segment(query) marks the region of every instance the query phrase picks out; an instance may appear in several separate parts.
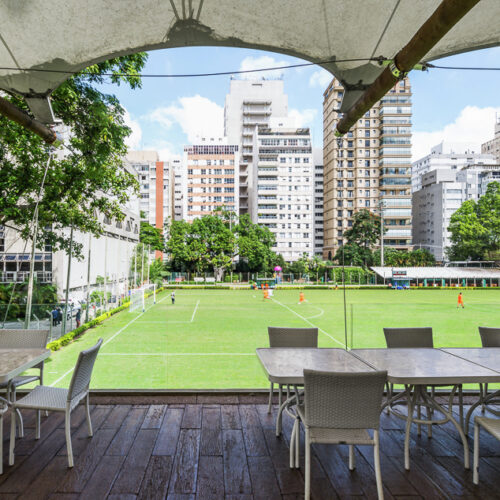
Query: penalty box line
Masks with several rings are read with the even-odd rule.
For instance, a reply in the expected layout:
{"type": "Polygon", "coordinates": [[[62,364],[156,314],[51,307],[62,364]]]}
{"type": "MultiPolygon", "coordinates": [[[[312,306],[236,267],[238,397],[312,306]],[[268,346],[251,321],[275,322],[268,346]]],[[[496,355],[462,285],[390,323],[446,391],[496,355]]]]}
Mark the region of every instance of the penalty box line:
{"type": "Polygon", "coordinates": [[[168,356],[172,357],[181,356],[255,356],[255,353],[102,353],[101,356],[168,356]]]}
{"type": "Polygon", "coordinates": [[[318,330],[325,334],[326,335],[335,342],[337,343],[346,349],[347,349],[347,346],[343,343],[334,338],[334,337],[324,330],[311,322],[309,320],[292,309],[284,304],[278,301],[274,298],[272,298],[273,301],[292,312],[293,313],[301,319],[306,322],[313,327],[318,328],[318,330]]]}
{"type": "MultiPolygon", "coordinates": [[[[169,295],[167,295],[161,299],[155,304],[153,304],[146,309],[137,316],[130,321],[110,338],[103,342],[102,347],[103,347],[121,333],[133,323],[136,321],[150,309],[164,300],[169,295]]],[[[68,375],[73,372],[74,366],[71,368],[55,381],[49,386],[54,386],[68,375]]]]}
{"type": "Polygon", "coordinates": [[[161,324],[166,325],[164,324],[180,323],[184,323],[184,324],[188,323],[192,323],[194,320],[196,312],[200,302],[200,300],[199,299],[196,303],[195,307],[190,320],[186,321],[176,320],[168,320],[162,321],[148,320],[142,321],[142,323],[153,324],[161,324]]]}

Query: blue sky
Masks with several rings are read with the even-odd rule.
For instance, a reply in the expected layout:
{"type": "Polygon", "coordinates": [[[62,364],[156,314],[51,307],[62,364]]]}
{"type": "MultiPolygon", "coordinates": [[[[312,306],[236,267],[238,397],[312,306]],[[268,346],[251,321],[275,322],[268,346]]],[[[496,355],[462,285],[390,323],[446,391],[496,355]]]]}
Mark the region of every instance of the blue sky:
{"type": "MultiPolygon", "coordinates": [[[[197,78],[165,78],[143,79],[143,89],[133,91],[122,86],[104,85],[101,90],[116,94],[127,111],[129,124],[134,131],[129,142],[132,149],[157,149],[163,159],[181,153],[184,145],[194,141],[198,134],[222,135],[224,99],[229,90],[229,76],[197,78]]],[[[427,153],[429,148],[443,140],[480,143],[492,138],[495,112],[500,112],[500,71],[467,71],[430,69],[427,73],[415,71],[410,75],[413,91],[413,125],[414,159],[427,153]]],[[[300,63],[302,60],[279,54],[245,49],[214,47],[201,47],[159,50],[151,52],[143,73],[197,73],[241,70],[300,63]]],[[[265,77],[283,76],[285,89],[289,99],[289,112],[297,117],[298,125],[311,127],[315,146],[322,147],[322,94],[331,76],[320,68],[313,66],[273,72],[265,77]]],[[[500,47],[454,56],[436,61],[435,64],[467,66],[500,66],[500,47]]]]}

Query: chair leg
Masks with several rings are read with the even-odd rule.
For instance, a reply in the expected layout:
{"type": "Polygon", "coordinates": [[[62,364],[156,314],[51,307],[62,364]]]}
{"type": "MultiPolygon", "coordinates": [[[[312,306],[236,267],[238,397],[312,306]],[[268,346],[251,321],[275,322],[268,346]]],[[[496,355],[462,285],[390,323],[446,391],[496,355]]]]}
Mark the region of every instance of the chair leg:
{"type": "MultiPolygon", "coordinates": [[[[21,438],[25,437],[24,436],[24,432],[23,421],[21,413],[19,409],[15,409],[18,415],[17,426],[18,424],[18,436],[21,438]]],[[[10,394],[8,399],[13,403],[16,401],[17,396],[16,392],[16,388],[15,386],[10,388],[10,394]]]]}
{"type": "Polygon", "coordinates": [[[10,432],[9,455],[9,464],[10,466],[14,465],[14,453],[15,445],[16,431],[17,409],[16,410],[16,411],[11,412],[11,428],[10,432]]]}
{"type": "Polygon", "coordinates": [[[37,410],[36,418],[35,431],[35,439],[40,439],[40,435],[41,417],[41,411],[39,410],[37,410]]]}
{"type": "Polygon", "coordinates": [[[268,414],[271,414],[272,410],[272,401],[274,389],[274,384],[272,381],[270,384],[269,400],[268,407],[268,414]]]}
{"type": "Polygon", "coordinates": [[[355,469],[355,462],[354,447],[353,445],[349,445],[349,470],[352,471],[355,469]]]}
{"type": "Polygon", "coordinates": [[[311,475],[310,466],[311,466],[310,461],[310,455],[311,451],[310,449],[311,445],[309,439],[309,431],[306,426],[305,431],[305,500],[310,500],[310,479],[311,475]]]}
{"type": "Polygon", "coordinates": [[[473,483],[477,485],[479,481],[479,470],[478,472],[479,464],[479,425],[476,420],[474,423],[474,440],[473,463],[473,483]]]}
{"type": "Polygon", "coordinates": [[[298,419],[295,419],[292,429],[292,431],[290,439],[290,448],[289,453],[290,457],[290,468],[294,468],[295,466],[295,461],[294,463],[295,457],[295,439],[297,424],[298,419]]]}
{"type": "Polygon", "coordinates": [[[3,474],[3,413],[0,413],[0,474],[3,474]]]}
{"type": "MultiPolygon", "coordinates": [[[[419,403],[417,406],[417,419],[421,420],[421,406],[419,403]]],[[[417,435],[420,436],[421,436],[421,423],[417,424],[417,435]]]]}
{"type": "Polygon", "coordinates": [[[89,395],[89,393],[87,393],[86,400],[86,416],[88,428],[88,433],[90,438],[91,437],[93,436],[93,432],[90,414],[89,395]]]}
{"type": "Polygon", "coordinates": [[[484,384],[480,383],[479,386],[479,396],[481,403],[481,412],[483,413],[485,412],[485,408],[484,399],[486,392],[484,386],[484,384]]]}
{"type": "Polygon", "coordinates": [[[375,440],[374,449],[374,464],[376,477],[377,491],[379,500],[383,500],[384,498],[382,481],[380,465],[379,435],[379,431],[375,429],[374,434],[374,442],[375,440]]]}
{"type": "Polygon", "coordinates": [[[67,447],[68,461],[68,465],[71,469],[73,466],[73,455],[72,451],[71,434],[70,411],[68,410],[67,410],[65,416],[65,427],[66,441],[67,447]]]}
{"type": "Polygon", "coordinates": [[[281,408],[282,403],[283,389],[283,387],[280,383],[279,386],[279,399],[278,403],[281,408]]]}
{"type": "Polygon", "coordinates": [[[459,418],[461,427],[464,428],[464,421],[463,402],[463,386],[459,384],[458,392],[459,390],[459,418]]]}
{"type": "Polygon", "coordinates": [[[300,467],[300,462],[299,458],[300,454],[300,422],[297,418],[297,428],[295,438],[295,468],[299,469],[300,467]]]}

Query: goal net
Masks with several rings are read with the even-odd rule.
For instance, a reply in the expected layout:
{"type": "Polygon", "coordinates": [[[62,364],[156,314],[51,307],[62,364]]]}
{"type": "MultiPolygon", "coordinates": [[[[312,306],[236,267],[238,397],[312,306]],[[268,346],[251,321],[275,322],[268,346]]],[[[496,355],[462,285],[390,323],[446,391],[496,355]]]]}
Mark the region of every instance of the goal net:
{"type": "Polygon", "coordinates": [[[141,310],[143,313],[147,307],[156,303],[156,285],[153,284],[149,285],[144,285],[143,287],[136,289],[130,291],[130,297],[131,301],[129,311],[134,311],[141,310]]]}

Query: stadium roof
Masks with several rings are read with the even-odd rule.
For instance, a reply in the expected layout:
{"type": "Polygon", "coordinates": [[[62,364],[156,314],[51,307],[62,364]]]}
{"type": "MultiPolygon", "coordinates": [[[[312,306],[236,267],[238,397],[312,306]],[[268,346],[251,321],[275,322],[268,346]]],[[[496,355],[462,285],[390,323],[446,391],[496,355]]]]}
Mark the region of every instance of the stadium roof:
{"type": "Polygon", "coordinates": [[[445,56],[500,44],[500,0],[472,0],[308,0],[306,12],[303,0],[139,0],[46,0],[42,2],[8,0],[0,3],[0,89],[30,97],[30,107],[37,117],[46,116],[42,101],[70,75],[94,63],[118,56],[145,50],[190,46],[229,46],[268,50],[295,56],[318,63],[338,78],[346,88],[342,111],[350,107],[368,86],[381,74],[385,67],[366,59],[381,56],[392,59],[414,36],[441,4],[446,4],[446,15],[463,10],[465,15],[456,24],[442,15],[435,16],[435,32],[445,25],[453,26],[442,38],[438,36],[425,50],[424,62],[445,56]]]}
{"type": "Polygon", "coordinates": [[[371,269],[378,275],[386,279],[392,279],[393,274],[400,272],[406,272],[406,276],[401,274],[398,277],[402,279],[406,278],[411,280],[418,279],[500,279],[500,269],[469,267],[372,267],[371,269]]]}

